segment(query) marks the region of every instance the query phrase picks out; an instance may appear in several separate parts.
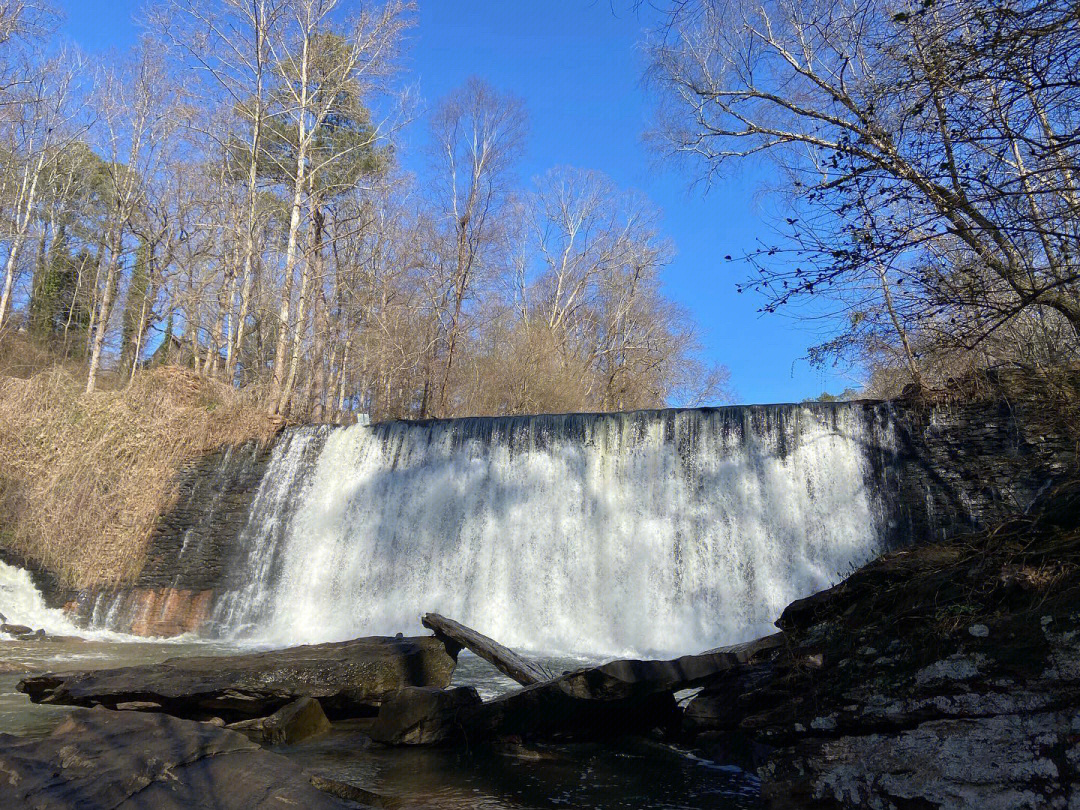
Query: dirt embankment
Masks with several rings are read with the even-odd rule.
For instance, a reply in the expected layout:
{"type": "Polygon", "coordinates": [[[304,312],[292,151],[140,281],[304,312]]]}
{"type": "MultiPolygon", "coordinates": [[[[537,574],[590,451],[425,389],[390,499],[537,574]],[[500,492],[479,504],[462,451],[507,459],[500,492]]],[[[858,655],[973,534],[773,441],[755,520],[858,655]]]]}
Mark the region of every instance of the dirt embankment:
{"type": "Polygon", "coordinates": [[[149,535],[159,515],[167,511],[176,496],[175,473],[185,462],[225,445],[272,437],[278,426],[255,401],[232,387],[178,367],[164,367],[140,372],[132,383],[116,390],[84,394],[83,379],[56,365],[25,378],[0,375],[0,552],[11,558],[29,561],[47,570],[62,586],[82,588],[130,582],[142,569],[149,535]]]}

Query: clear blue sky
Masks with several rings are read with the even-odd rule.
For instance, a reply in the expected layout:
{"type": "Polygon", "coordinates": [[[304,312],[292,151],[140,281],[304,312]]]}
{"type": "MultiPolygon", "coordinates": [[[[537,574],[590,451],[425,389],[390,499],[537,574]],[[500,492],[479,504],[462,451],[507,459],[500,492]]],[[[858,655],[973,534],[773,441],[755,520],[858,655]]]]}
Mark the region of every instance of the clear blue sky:
{"type": "MultiPolygon", "coordinates": [[[[819,338],[811,326],[783,316],[757,314],[760,300],[750,294],[737,295],[734,286],[748,274],[745,267],[722,260],[752,248],[758,239],[775,242],[774,234],[763,220],[758,190],[768,179],[766,168],[750,166],[715,181],[706,195],[689,172],[659,165],[641,137],[650,123],[651,105],[641,81],[645,61],[639,49],[643,29],[654,20],[646,2],[639,14],[627,0],[419,0],[418,24],[410,33],[408,80],[417,83],[422,97],[431,103],[473,74],[524,99],[531,118],[529,148],[520,170],[523,182],[559,163],[604,171],[622,186],[643,190],[664,212],[664,232],[676,244],[677,256],[664,275],[668,294],[690,309],[698,322],[708,357],[729,366],[739,401],[763,403],[800,400],[827,390],[836,393],[853,383],[849,378],[822,374],[800,359],[819,338]]],[[[62,32],[89,53],[132,46],[140,32],[134,21],[142,4],[139,0],[60,0],[67,16],[62,32]]],[[[425,136],[422,120],[406,133],[405,164],[410,164],[425,136]]]]}

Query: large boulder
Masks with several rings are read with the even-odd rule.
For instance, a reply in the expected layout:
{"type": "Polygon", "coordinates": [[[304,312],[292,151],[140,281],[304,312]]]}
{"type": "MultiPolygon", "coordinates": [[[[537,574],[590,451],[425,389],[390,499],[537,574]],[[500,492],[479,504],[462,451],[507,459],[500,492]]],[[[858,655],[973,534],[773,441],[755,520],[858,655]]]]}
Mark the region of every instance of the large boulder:
{"type": "Polygon", "coordinates": [[[577,739],[593,739],[651,732],[655,730],[672,731],[679,725],[679,711],[671,691],[643,689],[637,692],[617,696],[569,691],[567,687],[574,687],[574,680],[564,677],[533,685],[483,703],[464,712],[461,723],[468,738],[577,739]]]}
{"type": "Polygon", "coordinates": [[[399,745],[431,744],[449,741],[460,732],[462,713],[482,703],[474,687],[460,687],[448,690],[424,687],[407,687],[383,701],[377,720],[369,731],[372,739],[387,744],[399,745]]]}
{"type": "Polygon", "coordinates": [[[263,750],[240,734],[210,725],[157,714],[109,711],[100,709],[76,711],[48,737],[37,739],[0,734],[0,772],[3,776],[0,806],[60,810],[74,807],[163,810],[195,808],[281,810],[300,807],[317,810],[359,806],[316,789],[310,776],[290,760],[263,750]]]}
{"type": "Polygon", "coordinates": [[[229,728],[239,732],[256,742],[269,745],[294,744],[330,731],[331,725],[317,700],[310,697],[303,697],[280,709],[268,717],[242,721],[232,724],[229,728]]]}
{"type": "Polygon", "coordinates": [[[373,715],[384,698],[407,686],[447,687],[457,661],[437,637],[407,638],[374,637],[241,655],[175,658],[156,664],[83,672],[38,675],[24,679],[17,687],[37,703],[114,708],[121,703],[157,703],[165,713],[192,719],[219,717],[229,722],[269,715],[302,696],[317,698],[329,718],[373,715]]]}

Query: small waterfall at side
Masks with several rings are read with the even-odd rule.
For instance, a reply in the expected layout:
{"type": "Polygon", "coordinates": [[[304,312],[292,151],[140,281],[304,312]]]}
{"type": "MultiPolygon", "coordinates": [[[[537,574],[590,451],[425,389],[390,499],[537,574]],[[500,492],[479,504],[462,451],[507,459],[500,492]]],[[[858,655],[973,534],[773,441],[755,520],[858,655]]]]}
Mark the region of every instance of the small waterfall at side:
{"type": "Polygon", "coordinates": [[[765,634],[786,604],[832,584],[852,567],[879,552],[890,536],[888,481],[892,431],[886,407],[854,403],[647,411],[620,414],[479,418],[293,431],[278,446],[243,535],[234,588],[218,602],[219,630],[277,643],[294,644],[418,630],[420,613],[439,611],[513,647],[536,651],[624,655],[682,654],[765,634]]]}
{"type": "Polygon", "coordinates": [[[220,596],[214,609],[213,624],[237,635],[252,631],[248,624],[252,617],[263,615],[268,583],[279,575],[279,558],[286,545],[282,539],[289,531],[294,517],[301,509],[310,475],[330,429],[326,427],[306,427],[286,431],[278,441],[251,506],[248,520],[238,539],[237,558],[227,562],[228,573],[224,593],[220,596]]]}
{"type": "MultiPolygon", "coordinates": [[[[28,626],[34,631],[42,630],[50,634],[68,635],[83,632],[60,610],[47,607],[44,597],[34,584],[29,571],[0,561],[0,613],[4,618],[6,624],[28,626]]],[[[0,638],[6,637],[0,633],[0,638]]]]}

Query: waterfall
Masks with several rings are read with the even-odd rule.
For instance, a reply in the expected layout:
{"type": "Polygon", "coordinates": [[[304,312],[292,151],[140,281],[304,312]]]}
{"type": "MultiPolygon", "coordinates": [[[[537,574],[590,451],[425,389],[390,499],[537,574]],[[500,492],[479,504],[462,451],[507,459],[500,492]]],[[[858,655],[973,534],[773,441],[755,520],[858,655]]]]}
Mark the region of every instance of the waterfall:
{"type": "Polygon", "coordinates": [[[76,634],[82,632],[68,618],[62,610],[48,608],[42,595],[33,582],[27,570],[0,561],[0,615],[4,616],[7,624],[28,626],[33,630],[43,630],[50,634],[76,634]]]}
{"type": "Polygon", "coordinates": [[[215,617],[222,632],[290,644],[417,631],[419,614],[436,610],[518,649],[622,655],[682,654],[766,634],[788,602],[828,586],[882,549],[889,537],[888,458],[893,439],[886,407],[854,403],[647,411],[618,414],[455,419],[291,431],[279,442],[264,478],[233,564],[234,584],[219,601],[215,617]]]}

